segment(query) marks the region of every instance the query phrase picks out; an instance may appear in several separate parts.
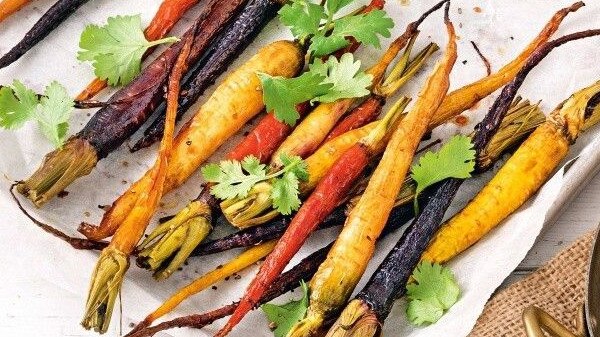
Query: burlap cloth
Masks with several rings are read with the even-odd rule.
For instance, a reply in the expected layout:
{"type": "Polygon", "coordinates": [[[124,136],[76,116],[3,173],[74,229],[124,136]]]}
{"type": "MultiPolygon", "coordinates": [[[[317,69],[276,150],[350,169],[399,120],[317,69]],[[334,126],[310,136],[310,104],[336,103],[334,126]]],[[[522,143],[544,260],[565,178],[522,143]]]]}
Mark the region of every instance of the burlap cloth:
{"type": "Polygon", "coordinates": [[[526,336],[521,317],[524,308],[533,304],[545,310],[568,328],[574,331],[578,313],[583,302],[590,252],[595,232],[591,232],[580,238],[569,247],[562,251],[545,265],[526,278],[497,293],[486,305],[482,314],[479,318],[469,337],[526,336]]]}

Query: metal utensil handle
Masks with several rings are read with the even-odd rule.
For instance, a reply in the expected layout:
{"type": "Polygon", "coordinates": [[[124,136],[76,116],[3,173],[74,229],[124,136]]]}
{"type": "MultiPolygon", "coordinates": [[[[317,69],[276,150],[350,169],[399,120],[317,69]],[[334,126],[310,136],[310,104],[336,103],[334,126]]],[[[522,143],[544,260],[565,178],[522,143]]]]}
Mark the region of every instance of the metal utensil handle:
{"type": "MultiPolygon", "coordinates": [[[[523,315],[523,321],[527,336],[530,337],[545,337],[544,330],[551,336],[556,337],[580,337],[585,336],[583,329],[583,325],[581,321],[577,323],[580,331],[577,333],[573,333],[544,310],[538,307],[531,305],[524,310],[523,315]]],[[[581,314],[580,318],[584,318],[581,314]]]]}

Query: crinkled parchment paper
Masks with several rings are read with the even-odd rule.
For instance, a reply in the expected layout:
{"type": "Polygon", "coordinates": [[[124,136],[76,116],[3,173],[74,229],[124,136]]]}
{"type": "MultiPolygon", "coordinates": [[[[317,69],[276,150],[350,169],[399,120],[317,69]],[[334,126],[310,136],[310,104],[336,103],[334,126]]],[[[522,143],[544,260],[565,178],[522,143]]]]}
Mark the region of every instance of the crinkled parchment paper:
{"type": "MultiPolygon", "coordinates": [[[[28,176],[38,165],[50,147],[32,124],[16,132],[0,131],[0,284],[0,336],[94,336],[79,326],[89,280],[97,255],[93,252],[75,251],[62,242],[42,232],[23,216],[15,206],[7,191],[11,182],[28,176]]],[[[437,324],[424,328],[411,327],[404,318],[404,301],[400,300],[384,326],[388,336],[465,336],[471,328],[489,296],[519,263],[533,244],[543,225],[587,179],[593,177],[598,161],[598,128],[581,137],[570,153],[569,159],[577,158],[569,169],[561,168],[535,197],[482,241],[451,263],[463,291],[461,299],[437,324]]],[[[452,74],[451,88],[457,88],[485,75],[485,68],[468,41],[476,41],[495,71],[520,52],[558,8],[570,4],[570,0],[476,0],[453,0],[451,14],[459,36],[459,58],[452,74]]],[[[101,23],[111,15],[141,13],[146,24],[159,6],[160,0],[134,0],[124,1],[94,0],[87,4],[18,62],[0,72],[0,84],[8,84],[16,77],[40,92],[52,79],[60,80],[74,96],[93,77],[89,64],[80,64],[75,58],[79,35],[86,23],[101,23]]],[[[109,204],[154,161],[156,146],[131,155],[124,146],[101,162],[89,176],[80,179],[67,189],[69,195],[54,200],[39,211],[27,204],[37,217],[74,234],[79,221],[98,222],[103,212],[97,206],[109,204]]],[[[555,51],[532,72],[521,91],[522,95],[533,101],[542,100],[541,106],[546,113],[577,89],[600,79],[597,51],[600,41],[595,38],[569,44],[555,51]]],[[[122,290],[122,317],[117,306],[108,336],[115,336],[130,329],[129,324],[140,320],[178,288],[234,256],[235,252],[191,259],[186,267],[167,281],[156,283],[148,272],[131,266],[122,290]]],[[[229,303],[239,297],[256,269],[252,268],[240,274],[243,278],[219,283],[216,289],[209,289],[181,305],[173,315],[179,315],[202,311],[229,303]]],[[[0,54],[4,54],[54,1],[38,0],[0,25],[0,54]]],[[[395,33],[400,32],[408,21],[414,19],[437,0],[407,1],[388,0],[387,10],[396,21],[395,33]]],[[[567,17],[557,36],[586,28],[597,28],[600,16],[600,3],[590,0],[587,6],[567,17]]],[[[197,194],[200,180],[196,174],[186,185],[165,197],[158,216],[172,214],[197,194]]],[[[430,17],[423,25],[418,48],[433,40],[443,46],[446,40],[441,11],[430,17]]],[[[274,19],[233,66],[237,66],[267,42],[288,36],[287,31],[274,19]]],[[[432,137],[445,137],[460,131],[467,132],[491,105],[493,97],[488,97],[466,114],[471,123],[462,130],[453,123],[437,128],[432,137]]],[[[270,336],[266,320],[258,310],[251,314],[231,336],[270,336]]],[[[465,183],[448,214],[454,214],[490,178],[491,173],[465,183]]],[[[293,262],[332,240],[338,228],[316,233],[293,262]]],[[[382,241],[366,275],[370,274],[401,233],[397,233],[382,241]]],[[[199,332],[185,329],[171,331],[161,336],[210,336],[223,321],[199,332]]],[[[76,111],[70,132],[74,133],[82,127],[93,111],[76,111]]],[[[403,94],[415,95],[430,66],[405,88],[403,94]]],[[[358,54],[367,66],[381,53],[370,48],[364,48],[358,54]]],[[[175,30],[180,33],[198,11],[194,10],[175,30]]]]}

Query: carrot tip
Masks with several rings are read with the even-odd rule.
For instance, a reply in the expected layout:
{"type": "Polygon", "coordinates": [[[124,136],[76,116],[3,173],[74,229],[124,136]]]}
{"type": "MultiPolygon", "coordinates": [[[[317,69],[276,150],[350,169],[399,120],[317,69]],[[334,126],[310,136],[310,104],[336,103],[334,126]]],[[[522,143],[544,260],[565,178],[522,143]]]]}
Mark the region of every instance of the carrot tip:
{"type": "Polygon", "coordinates": [[[89,174],[96,164],[98,160],[96,152],[92,145],[85,140],[78,138],[71,138],[60,148],[48,154],[45,158],[41,166],[27,179],[17,184],[17,191],[32,201],[39,208],[56,195],[63,191],[68,185],[78,178],[89,174]]]}
{"type": "Polygon", "coordinates": [[[157,279],[166,279],[182,265],[199,243],[203,241],[212,230],[211,219],[211,211],[209,206],[202,202],[198,201],[194,201],[178,213],[176,216],[160,225],[138,246],[140,252],[136,261],[138,266],[155,271],[154,276],[157,279]]]}
{"type": "Polygon", "coordinates": [[[110,247],[103,250],[93,273],[85,311],[84,317],[81,323],[84,328],[89,329],[102,333],[106,332],[111,321],[112,311],[117,296],[120,290],[125,272],[128,268],[129,264],[127,255],[113,248],[110,247]]]}

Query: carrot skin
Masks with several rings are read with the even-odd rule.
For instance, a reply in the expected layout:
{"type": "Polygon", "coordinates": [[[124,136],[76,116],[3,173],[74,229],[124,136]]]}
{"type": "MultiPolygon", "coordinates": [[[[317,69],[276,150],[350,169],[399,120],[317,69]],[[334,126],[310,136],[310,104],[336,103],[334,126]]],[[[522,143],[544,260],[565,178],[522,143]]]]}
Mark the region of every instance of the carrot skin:
{"type": "Polygon", "coordinates": [[[159,39],[165,36],[179,20],[185,12],[201,0],[164,0],[161,4],[155,16],[145,30],[145,36],[150,40],[154,40],[159,39]]]}
{"type": "Polygon", "coordinates": [[[323,142],[326,142],[347,132],[361,127],[375,120],[380,113],[385,102],[385,98],[378,95],[371,95],[333,128],[331,132],[327,136],[323,142]]]}
{"type": "Polygon", "coordinates": [[[5,0],[1,2],[0,3],[0,22],[3,22],[2,21],[28,4],[32,0],[5,0]]]}
{"type": "MultiPolygon", "coordinates": [[[[272,155],[284,139],[289,135],[293,128],[291,126],[276,119],[271,112],[263,118],[253,130],[240,141],[232,151],[228,153],[227,158],[240,161],[249,155],[254,155],[263,163],[269,161],[272,155]]],[[[302,118],[309,110],[310,104],[307,102],[296,105],[296,110],[302,118]]]]}
{"type": "MultiPolygon", "coordinates": [[[[182,118],[184,114],[197,100],[204,92],[227,68],[258,34],[269,21],[276,16],[278,10],[282,5],[278,2],[271,0],[249,0],[240,15],[227,25],[222,36],[218,37],[212,44],[211,49],[206,59],[196,64],[185,78],[179,102],[178,119],[182,118]]],[[[154,113],[158,116],[145,131],[143,136],[135,144],[132,148],[133,152],[151,145],[161,138],[164,124],[164,104],[160,104],[154,113]]]]}
{"type": "Polygon", "coordinates": [[[58,0],[55,4],[50,7],[18,43],[4,55],[0,59],[0,69],[4,68],[17,60],[47,36],[81,6],[90,0],[58,0]]]}

